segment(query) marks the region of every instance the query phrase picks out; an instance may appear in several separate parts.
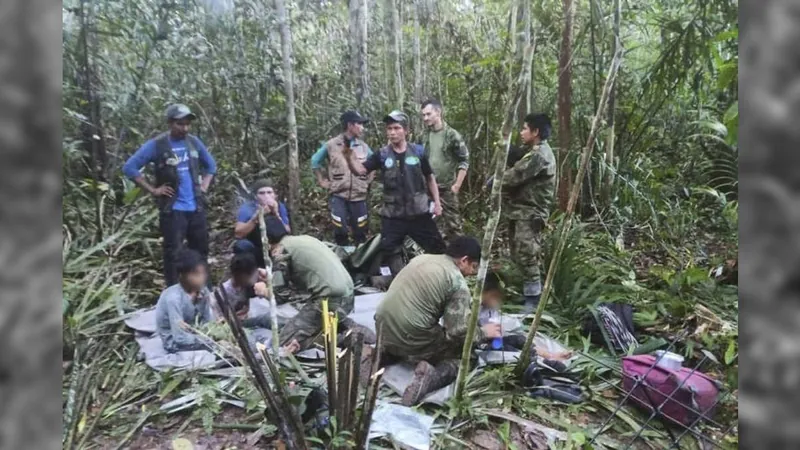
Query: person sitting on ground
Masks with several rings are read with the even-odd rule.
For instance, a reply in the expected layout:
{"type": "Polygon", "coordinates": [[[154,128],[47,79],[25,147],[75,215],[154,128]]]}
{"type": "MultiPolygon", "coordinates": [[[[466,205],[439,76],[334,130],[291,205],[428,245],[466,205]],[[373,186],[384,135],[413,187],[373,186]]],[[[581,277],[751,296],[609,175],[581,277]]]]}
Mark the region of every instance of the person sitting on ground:
{"type": "Polygon", "coordinates": [[[167,352],[173,353],[181,351],[202,350],[210,350],[210,341],[189,331],[189,326],[195,327],[210,320],[209,292],[206,286],[208,276],[204,258],[195,250],[184,248],[176,257],[176,267],[178,275],[178,283],[166,288],[162,293],[156,305],[156,321],[157,331],[162,340],[164,348],[167,352]]]}
{"type": "MultiPolygon", "coordinates": [[[[413,379],[403,394],[402,404],[408,406],[416,404],[428,394],[455,381],[469,321],[471,306],[471,296],[465,277],[475,274],[481,257],[481,248],[477,240],[471,237],[461,236],[452,240],[443,255],[422,254],[414,258],[399,273],[389,288],[376,313],[376,326],[382,329],[384,352],[380,359],[387,365],[406,360],[416,363],[413,379]]],[[[477,329],[474,339],[475,344],[502,336],[500,323],[488,323],[477,329]]]]}
{"type": "Polygon", "coordinates": [[[351,277],[337,255],[322,241],[308,235],[290,236],[278,217],[270,216],[265,218],[271,254],[274,264],[273,268],[276,275],[280,271],[284,280],[291,283],[297,289],[310,294],[308,301],[293,318],[289,319],[280,332],[280,342],[282,346],[287,346],[295,340],[299,345],[299,351],[309,348],[322,329],[321,310],[321,300],[327,298],[330,312],[338,312],[339,328],[343,333],[351,329],[364,335],[365,344],[375,344],[375,335],[371,330],[356,323],[346,315],[353,311],[354,301],[354,285],[351,277]]]}
{"type": "MultiPolygon", "coordinates": [[[[245,320],[248,316],[251,297],[258,297],[269,298],[269,291],[266,285],[267,275],[266,270],[258,268],[254,255],[250,253],[235,254],[230,263],[231,278],[222,283],[222,287],[225,291],[229,303],[240,319],[245,320]]],[[[211,305],[212,319],[224,320],[224,315],[214,296],[211,297],[211,305]]]]}
{"type": "Polygon", "coordinates": [[[287,232],[291,231],[287,208],[284,203],[277,201],[275,190],[267,179],[256,180],[251,189],[254,199],[243,204],[238,210],[234,233],[236,240],[234,247],[234,254],[250,253],[254,255],[258,267],[266,267],[259,225],[259,212],[263,210],[266,216],[273,215],[279,217],[287,232]]]}
{"type": "MultiPolygon", "coordinates": [[[[504,299],[504,292],[501,279],[497,273],[493,272],[489,272],[486,276],[482,293],[482,301],[479,314],[478,325],[482,326],[490,322],[492,318],[500,318],[500,312],[504,299]]],[[[524,346],[526,336],[522,334],[507,334],[503,333],[503,351],[520,351],[524,346]]],[[[534,349],[536,354],[547,360],[553,360],[562,361],[568,359],[572,356],[572,352],[568,351],[562,352],[550,352],[546,348],[539,346],[535,346],[534,349]]]]}

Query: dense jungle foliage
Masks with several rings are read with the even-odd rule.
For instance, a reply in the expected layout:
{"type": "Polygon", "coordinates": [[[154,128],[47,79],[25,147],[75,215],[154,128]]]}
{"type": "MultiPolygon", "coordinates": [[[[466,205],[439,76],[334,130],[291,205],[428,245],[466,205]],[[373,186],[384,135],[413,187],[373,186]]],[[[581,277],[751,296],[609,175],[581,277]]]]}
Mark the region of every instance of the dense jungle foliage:
{"type": "MultiPolygon", "coordinates": [[[[414,117],[414,133],[420,132],[419,101],[433,95],[445,105],[445,120],[463,134],[469,147],[471,168],[461,196],[467,232],[480,238],[491,211],[484,182],[492,174],[491,158],[502,142],[501,127],[526,46],[533,48],[533,61],[513,130],[526,112],[544,112],[554,119],[553,149],[558,153],[561,188],[571,184],[590,131],[618,36],[623,54],[611,101],[605,109],[576,214],[553,284],[553,296],[546,312],[545,330],[577,349],[597,353],[579,333],[585,307],[598,301],[623,301],[637,306],[636,324],[649,335],[670,339],[687,332],[679,347],[689,362],[708,358],[731,394],[719,421],[728,425],[736,422],[738,306],[738,171],[738,3],[727,0],[584,1],[390,0],[291,0],[286,3],[290,28],[291,71],[287,71],[276,3],[258,0],[66,0],[63,6],[63,274],[65,437],[71,446],[111,448],[135,441],[149,449],[164,443],[145,440],[150,423],[170,438],[201,425],[209,436],[221,436],[232,420],[268,434],[259,414],[227,420],[220,393],[197,379],[155,374],[133,362],[134,343],[118,317],[135,308],[154,305],[163,283],[155,203],[120,172],[123,162],[146,140],[164,129],[163,110],[171,102],[187,103],[199,116],[192,128],[214,156],[220,169],[211,189],[211,258],[219,278],[229,258],[238,184],[269,175],[289,203],[295,231],[330,238],[325,192],[314,183],[310,155],[337,130],[340,112],[354,107],[373,120],[398,107],[414,117]],[[157,404],[189,384],[203,399],[193,414],[160,417],[157,404]],[[293,91],[293,105],[287,105],[287,87],[293,91]]],[[[586,385],[598,389],[594,409],[539,407],[532,398],[508,400],[515,412],[569,432],[575,449],[598,429],[602,410],[614,407],[592,376],[598,368],[587,369],[586,385]]],[[[456,443],[476,427],[495,428],[507,446],[513,433],[476,412],[471,425],[447,432],[456,443]]],[[[510,292],[518,292],[519,279],[505,263],[505,233],[498,229],[493,263],[508,272],[510,292]]],[[[374,149],[386,140],[378,121],[369,125],[366,140],[374,149]]],[[[614,426],[616,435],[630,437],[636,429],[630,420],[614,426]]],[[[557,233],[550,233],[545,260],[549,267],[557,233]]],[[[563,207],[552,215],[549,229],[556,230],[563,218],[563,207]]],[[[212,448],[223,448],[223,441],[209,441],[212,448]]],[[[567,204],[560,188],[558,204],[567,204]]],[[[734,446],[738,436],[724,440],[734,446]]]]}

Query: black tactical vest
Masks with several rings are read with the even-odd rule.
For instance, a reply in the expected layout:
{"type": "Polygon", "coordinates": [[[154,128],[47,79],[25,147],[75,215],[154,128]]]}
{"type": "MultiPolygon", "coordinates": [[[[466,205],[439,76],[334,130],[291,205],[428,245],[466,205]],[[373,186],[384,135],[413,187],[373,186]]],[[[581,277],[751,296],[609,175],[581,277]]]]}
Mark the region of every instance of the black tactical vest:
{"type": "Polygon", "coordinates": [[[383,192],[383,204],[381,215],[388,218],[406,218],[429,213],[429,197],[427,191],[427,184],[421,166],[424,149],[420,145],[408,143],[406,152],[399,154],[395,153],[389,145],[380,150],[384,187],[383,192]]]}
{"type": "MultiPolygon", "coordinates": [[[[157,199],[159,208],[163,211],[171,210],[174,203],[177,198],[178,186],[180,179],[178,175],[178,164],[177,157],[172,150],[169,140],[169,133],[165,132],[155,138],[156,152],[155,174],[156,186],[167,185],[171,187],[176,192],[171,198],[162,196],[157,199]]],[[[185,139],[189,157],[189,167],[191,179],[193,180],[193,188],[197,210],[202,212],[205,200],[201,190],[201,177],[199,165],[199,154],[194,144],[195,136],[191,135],[187,135],[185,139]]]]}

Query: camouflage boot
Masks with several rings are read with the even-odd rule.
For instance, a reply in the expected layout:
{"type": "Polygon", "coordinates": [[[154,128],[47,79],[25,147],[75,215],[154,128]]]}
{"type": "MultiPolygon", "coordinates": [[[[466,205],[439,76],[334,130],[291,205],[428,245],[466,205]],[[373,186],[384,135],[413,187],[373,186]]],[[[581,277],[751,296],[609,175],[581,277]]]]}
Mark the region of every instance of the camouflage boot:
{"type": "Polygon", "coordinates": [[[523,285],[523,314],[531,314],[538,306],[541,295],[542,287],[540,281],[531,282],[526,280],[523,285]]]}
{"type": "Polygon", "coordinates": [[[358,333],[363,335],[364,340],[364,344],[373,345],[376,343],[376,334],[369,328],[361,325],[349,318],[346,317],[339,320],[339,325],[343,331],[337,336],[337,341],[341,347],[349,347],[350,345],[349,339],[345,339],[346,331],[353,330],[349,337],[351,337],[358,333]]]}
{"type": "Polygon", "coordinates": [[[420,361],[417,365],[414,372],[414,377],[403,393],[402,400],[402,404],[409,407],[417,404],[428,394],[448,385],[456,379],[458,371],[458,360],[449,360],[437,364],[435,367],[426,361],[420,361]]]}

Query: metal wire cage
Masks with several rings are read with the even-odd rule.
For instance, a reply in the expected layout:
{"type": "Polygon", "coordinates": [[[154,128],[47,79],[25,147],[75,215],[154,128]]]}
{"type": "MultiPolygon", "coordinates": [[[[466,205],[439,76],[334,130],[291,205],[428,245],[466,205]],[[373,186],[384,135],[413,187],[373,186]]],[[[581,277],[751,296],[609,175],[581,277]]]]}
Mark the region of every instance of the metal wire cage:
{"type": "MultiPolygon", "coordinates": [[[[671,392],[666,393],[649,384],[648,376],[657,366],[657,357],[643,374],[636,376],[624,373],[622,366],[622,357],[604,361],[584,353],[586,358],[607,369],[606,373],[616,375],[612,377],[597,376],[600,380],[613,387],[620,395],[616,405],[592,435],[589,441],[590,445],[597,443],[600,437],[609,434],[612,422],[624,410],[629,418],[634,418],[636,426],[633,431],[614,436],[616,440],[620,440],[620,449],[657,448],[662,449],[705,449],[712,448],[727,449],[736,447],[734,436],[738,434],[738,422],[737,418],[723,419],[723,424],[714,414],[719,406],[735,400],[732,392],[722,383],[715,383],[719,391],[713,404],[701,406],[694,402],[679,397],[679,393],[686,383],[693,375],[714,369],[718,364],[708,352],[702,352],[703,356],[690,368],[682,368],[681,377],[676,377],[677,385],[671,392]],[[689,414],[687,420],[678,420],[665,413],[665,409],[685,408],[689,414]]],[[[686,335],[685,333],[674,338],[666,349],[667,352],[673,352],[686,335]]]]}

